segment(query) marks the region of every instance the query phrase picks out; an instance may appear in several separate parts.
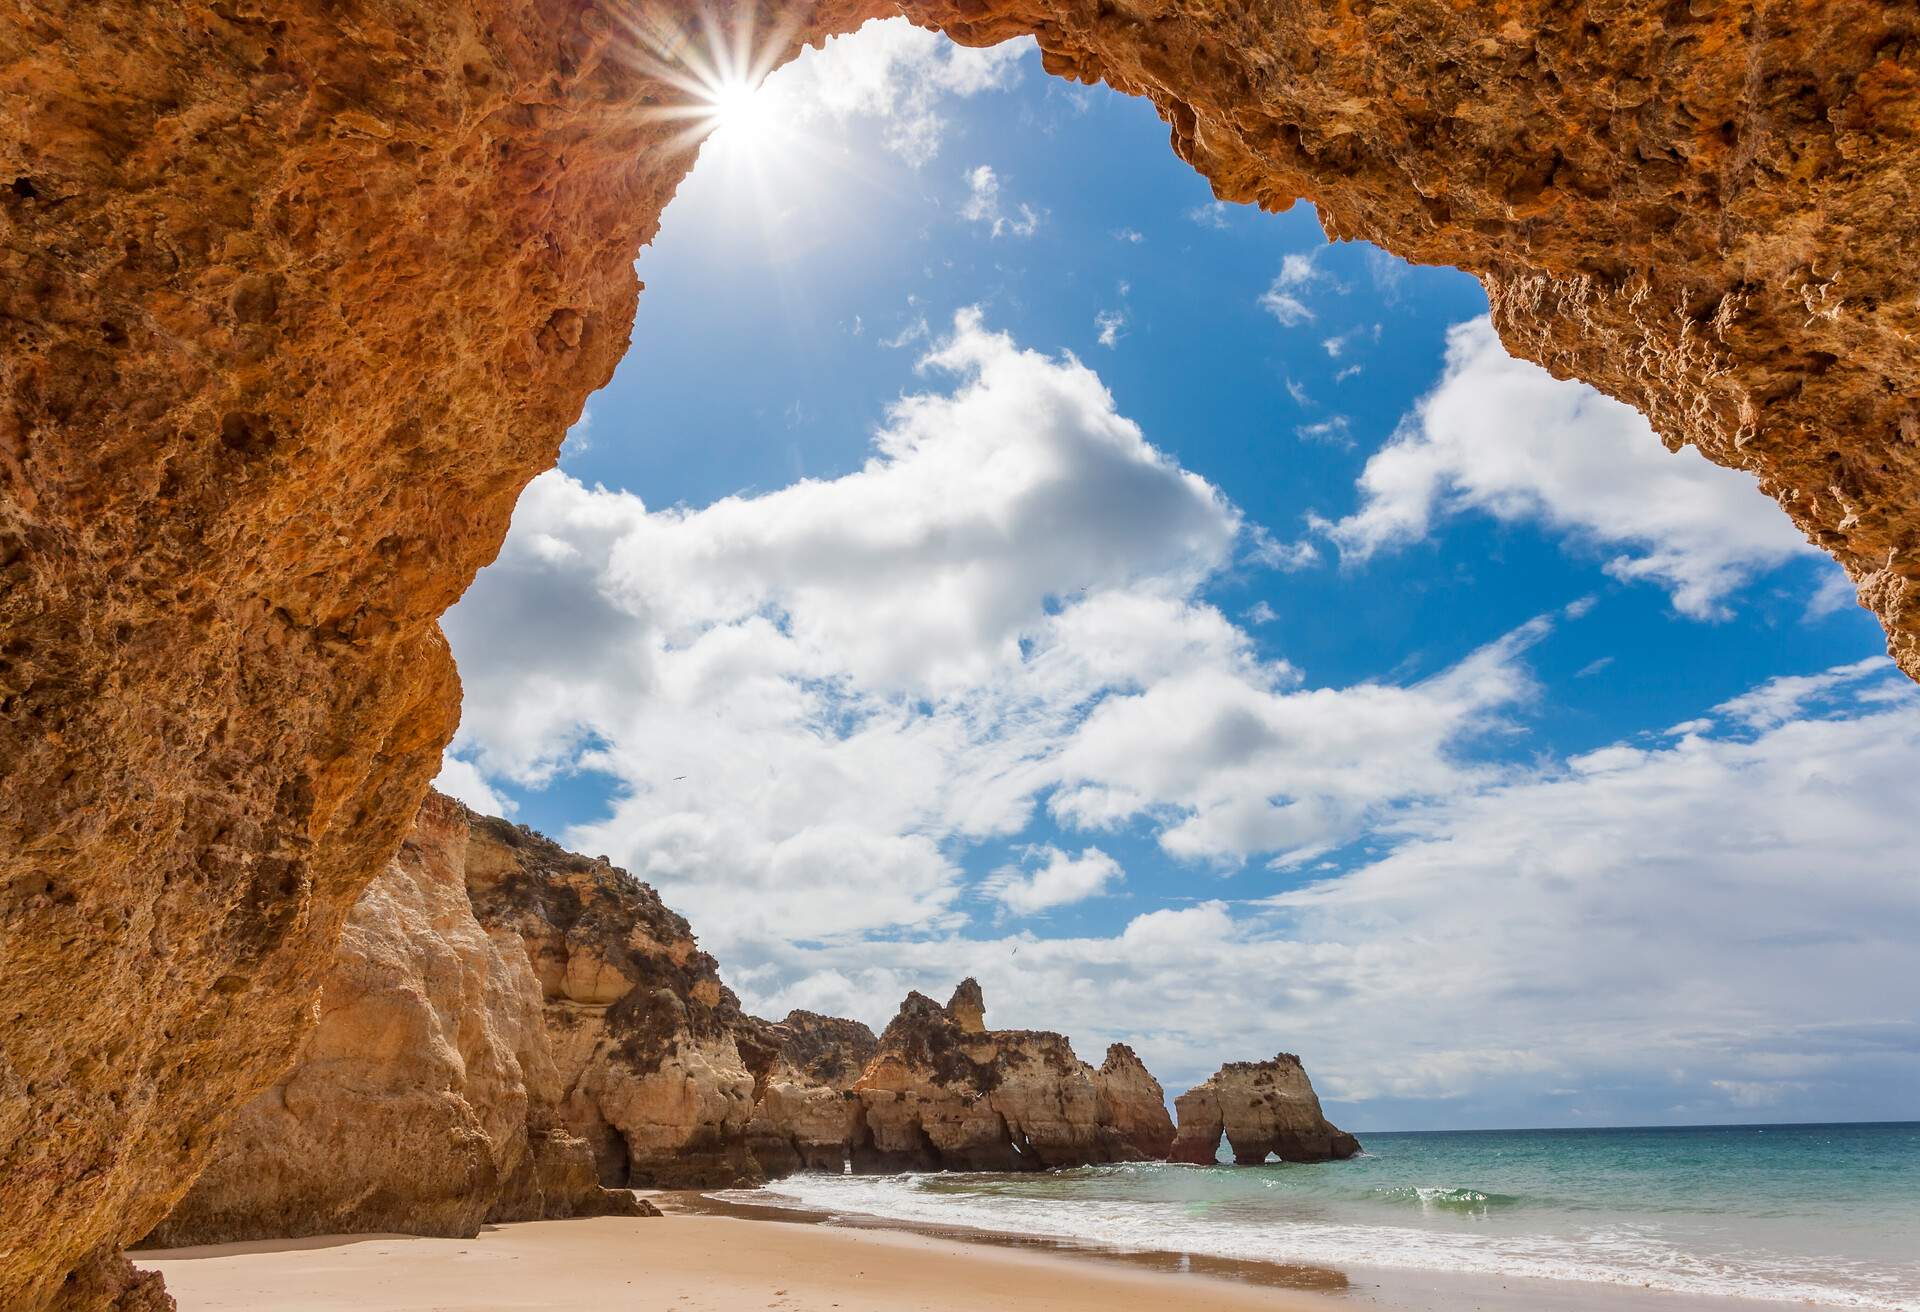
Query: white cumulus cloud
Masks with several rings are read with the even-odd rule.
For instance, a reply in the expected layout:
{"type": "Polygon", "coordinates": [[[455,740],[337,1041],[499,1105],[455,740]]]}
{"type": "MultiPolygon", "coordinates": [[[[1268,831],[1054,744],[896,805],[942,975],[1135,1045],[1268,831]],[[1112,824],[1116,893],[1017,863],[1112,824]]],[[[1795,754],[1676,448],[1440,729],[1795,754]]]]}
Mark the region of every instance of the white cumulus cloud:
{"type": "MultiPolygon", "coordinates": [[[[501,556],[445,621],[466,681],[466,710],[448,776],[540,786],[562,771],[599,770],[617,782],[610,815],[565,835],[584,850],[609,853],[658,885],[684,911],[733,939],[933,928],[964,916],[966,876],[955,856],[970,843],[1017,836],[1044,809],[1058,824],[1094,831],[1145,820],[1169,853],[1222,867],[1344,843],[1393,808],[1475,780],[1456,752],[1530,693],[1519,656],[1534,629],[1499,642],[1424,683],[1313,687],[1287,662],[1258,656],[1249,637],[1198,594],[1248,540],[1243,517],[1216,489],[1157,450],[1080,360],[1024,350],[968,310],[920,361],[931,386],[894,403],[861,470],[697,508],[650,509],[639,498],[550,471],[528,487],[501,556]]],[[[1009,912],[1050,896],[1066,872],[1003,888],[1009,912]]],[[[1265,540],[1271,565],[1297,568],[1312,553],[1265,540]]]]}
{"type": "Polygon", "coordinates": [[[1323,528],[1348,560],[1357,561],[1425,538],[1442,517],[1475,510],[1505,520],[1533,520],[1611,553],[1604,568],[1617,579],[1651,581],[1669,592],[1676,610],[1697,619],[1723,616],[1728,595],[1757,573],[1813,551],[1775,505],[1755,488],[1752,476],[1713,465],[1691,448],[1669,454],[1640,414],[1584,385],[1554,379],[1545,370],[1507,355],[1484,316],[1450,329],[1444,375],[1389,444],[1370,458],[1359,480],[1360,508],[1323,528]]]}
{"type": "Polygon", "coordinates": [[[983,884],[983,892],[1011,911],[1028,915],[1100,896],[1125,878],[1118,862],[1097,847],[1084,848],[1077,857],[1049,844],[1030,850],[1027,864],[1006,866],[994,872],[983,884]]]}
{"type": "Polygon", "coordinates": [[[817,1005],[883,1021],[905,988],[939,991],[966,973],[981,979],[995,1024],[1066,1029],[1085,1053],[1128,1040],[1174,1093],[1205,1077],[1225,1054],[1300,1051],[1320,1088],[1359,1128],[1420,1122],[1425,1105],[1441,1123],[1503,1125],[1522,1117],[1612,1125],[1651,1115],[1678,1122],[1738,1119],[1740,1109],[1764,1103],[1787,1115],[1893,1116],[1903,1109],[1887,1096],[1920,1080],[1920,980],[1909,967],[1920,911],[1910,855],[1920,835],[1903,791],[1920,766],[1920,695],[1882,661],[1873,677],[1835,670],[1824,709],[1751,732],[1738,712],[1704,718],[1690,737],[1657,749],[1625,742],[1565,761],[1539,761],[1400,816],[1392,851],[1294,890],[1247,902],[1217,898],[1142,913],[1115,936],[1039,939],[1026,934],[771,950],[751,996],[766,1011],[817,1005]]]}
{"type": "Polygon", "coordinates": [[[443,759],[442,767],[432,784],[435,789],[455,798],[481,813],[496,816],[509,816],[516,808],[512,800],[494,789],[473,763],[450,755],[443,759]]]}
{"type": "Polygon", "coordinates": [[[966,973],[982,979],[996,1023],[1068,1029],[1086,1053],[1115,1038],[1132,1042],[1174,1090],[1230,1057],[1299,1050],[1328,1096],[1404,1120],[1416,1106],[1447,1104],[1447,1119],[1509,1124],[1574,1116],[1551,1090],[1582,1086],[1584,1115],[1615,1122],[1653,1105],[1702,1121],[1767,1097],[1785,1114],[1847,1106],[1848,1089],[1910,1087],[1920,1068],[1910,956],[1920,919],[1910,857],[1919,836],[1902,790],[1920,767],[1920,697],[1880,659],[1776,680],[1700,713],[1665,739],[1628,739],[1567,759],[1514,757],[1512,719],[1539,696],[1527,654],[1557,620],[1536,619],[1423,680],[1317,685],[1202,598],[1261,535],[1217,489],[1158,449],[1081,360],[1024,349],[968,310],[925,350],[922,386],[890,407],[859,470],[693,508],[665,508],[552,471],[528,487],[501,555],[446,620],[467,688],[465,717],[442,783],[490,810],[503,784],[537,785],[564,771],[598,770],[613,783],[608,813],[561,836],[631,868],[692,919],[749,1005],[774,1015],[800,1005],[883,1023],[907,988],[941,993],[966,973]],[[1047,914],[1141,889],[1112,855],[1144,834],[1170,858],[1162,899],[1109,935],[1039,938],[1047,914]],[[968,859],[984,843],[1014,844],[1015,856],[982,879],[968,859]]]}
{"type": "Polygon", "coordinates": [[[1161,845],[1176,857],[1234,862],[1256,853],[1276,853],[1280,862],[1299,861],[1356,836],[1386,809],[1416,798],[1450,795],[1473,784],[1477,771],[1454,752],[1464,739],[1498,725],[1500,712],[1530,695],[1534,685],[1517,658],[1547,630],[1542,620],[1492,644],[1431,679],[1409,686],[1373,684],[1317,689],[1289,688],[1291,670],[1255,663],[1187,669],[1136,695],[1105,700],[1091,712],[1060,756],[1061,787],[1048,802],[1054,816],[1080,829],[1120,826],[1151,813],[1162,818],[1161,845]]]}
{"type": "Polygon", "coordinates": [[[688,912],[727,907],[712,919],[738,933],[852,932],[889,924],[927,925],[946,915],[963,878],[942,846],[953,838],[1017,832],[1050,779],[1049,764],[1092,698],[1149,683],[1190,662],[1243,659],[1242,636],[1192,593],[1231,559],[1241,516],[1212,486],[1155,451],[1084,364],[1020,349],[968,310],[920,364],[947,385],[900,398],[875,438],[872,458],[856,473],[690,509],[651,510],[636,497],[549,472],[528,487],[502,555],[446,620],[468,690],[455,759],[494,779],[539,785],[561,770],[602,769],[621,783],[612,817],[568,836],[580,845],[614,854],[674,894],[688,912]]]}

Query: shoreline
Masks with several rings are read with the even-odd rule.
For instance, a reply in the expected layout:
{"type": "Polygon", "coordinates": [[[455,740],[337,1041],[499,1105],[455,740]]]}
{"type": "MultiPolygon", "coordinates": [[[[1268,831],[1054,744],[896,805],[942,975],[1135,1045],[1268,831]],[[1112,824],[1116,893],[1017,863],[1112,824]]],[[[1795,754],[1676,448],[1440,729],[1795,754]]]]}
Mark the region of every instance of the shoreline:
{"type": "Polygon", "coordinates": [[[959,1225],[933,1224],[856,1212],[830,1212],[804,1205],[788,1206],[715,1197],[716,1191],[640,1191],[667,1214],[721,1216],[773,1225],[803,1225],[858,1232],[899,1232],[957,1245],[1051,1255],[1065,1262],[1095,1265],[1112,1264],[1138,1271],[1235,1284],[1304,1297],[1302,1309],[1377,1307],[1399,1312],[1444,1312],[1470,1307],[1477,1312],[1539,1312],[1542,1308],[1575,1312],[1775,1312],[1784,1308],[1838,1309],[1841,1305],[1680,1292],[1614,1283],[1481,1274],[1461,1275],[1427,1269],[1359,1265],[1329,1266],[1232,1258],[1172,1250],[1148,1250],[1096,1244],[1057,1235],[1012,1233],[959,1225]]]}
{"type": "Polygon", "coordinates": [[[1345,1293],[1353,1284],[1344,1272],[1328,1267],[1299,1264],[1266,1263],[1165,1250],[1142,1250],[1086,1244],[1070,1239],[1040,1234],[1024,1235],[965,1226],[928,1224],[861,1213],[836,1213],[805,1206],[785,1206],[716,1197],[715,1192],[677,1191],[639,1191],[666,1214],[719,1217],[770,1225],[818,1226],[863,1233],[903,1233],[951,1244],[1053,1256],[1174,1276],[1195,1276],[1254,1287],[1317,1294],[1345,1293]]]}
{"type": "Polygon", "coordinates": [[[646,1193],[666,1214],[658,1218],[608,1217],[489,1226],[471,1240],[383,1234],[330,1236],[134,1252],[136,1266],[161,1271],[183,1312],[459,1312],[570,1312],[583,1306],[680,1312],[815,1312],[978,1312],[981,1308],[1059,1312],[1161,1312],[1170,1305],[1194,1312],[1336,1312],[1342,1308],[1384,1308],[1399,1312],[1541,1312],[1761,1312],[1806,1304],[1681,1294],[1584,1282],[1485,1277],[1381,1268],[1296,1267],[1168,1252],[1139,1252],[1052,1239],[755,1204],[689,1192],[646,1193]]]}

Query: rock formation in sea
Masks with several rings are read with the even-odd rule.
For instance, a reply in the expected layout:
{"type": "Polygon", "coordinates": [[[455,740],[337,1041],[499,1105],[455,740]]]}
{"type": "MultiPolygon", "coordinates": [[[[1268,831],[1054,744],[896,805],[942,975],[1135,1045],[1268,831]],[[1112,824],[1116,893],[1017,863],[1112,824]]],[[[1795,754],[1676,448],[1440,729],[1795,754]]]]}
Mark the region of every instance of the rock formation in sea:
{"type": "Polygon", "coordinates": [[[1160,1087],[1126,1048],[1113,1049],[1099,1071],[1078,1060],[1064,1035],[1040,1031],[996,1031],[984,1027],[984,1004],[978,983],[968,978],[945,1007],[914,991],[880,1037],[878,1053],[853,1088],[860,1102],[861,1127],[850,1156],[856,1172],[943,1169],[1018,1171],[1147,1158],[1172,1131],[1160,1087]]]}
{"type": "Polygon", "coordinates": [[[1167,1112],[1164,1089],[1128,1044],[1111,1044],[1094,1078],[1100,1102],[1098,1120],[1130,1148],[1129,1157],[1141,1159],[1163,1159],[1169,1157],[1175,1137],[1174,1122],[1167,1112]]]}
{"type": "MultiPolygon", "coordinates": [[[[345,24],[334,0],[251,6],[52,0],[0,16],[0,311],[9,326],[0,402],[0,1035],[0,1306],[33,1311],[164,1299],[117,1255],[184,1195],[228,1119],[295,1059],[350,907],[397,849],[457,719],[457,682],[435,620],[499,548],[514,503],[624,351],[638,291],[632,260],[692,161],[672,72],[632,58],[630,29],[604,7],[464,0],[364,0],[345,24]]],[[[790,0],[757,33],[774,65],[827,35],[897,11],[975,46],[1032,33],[1048,71],[1150,98],[1174,146],[1225,198],[1279,210],[1308,198],[1330,233],[1478,275],[1508,348],[1641,408],[1667,442],[1744,471],[1851,575],[1903,669],[1920,674],[1920,306],[1911,293],[1920,55],[1909,5],[1815,0],[1764,14],[1747,4],[1626,0],[1576,10],[1556,0],[1450,5],[1322,0],[1254,7],[1169,0],[1124,9],[1096,0],[790,0]]],[[[693,0],[662,0],[646,13],[665,58],[702,40],[693,0]]]]}
{"type": "Polygon", "coordinates": [[[1199,1164],[1214,1164],[1223,1133],[1237,1164],[1259,1164],[1271,1154],[1286,1162],[1318,1162],[1350,1158],[1361,1150],[1357,1139],[1327,1122],[1314,1089],[1297,1055],[1282,1053],[1268,1061],[1227,1063],[1206,1081],[1176,1098],[1178,1129],[1170,1157],[1175,1161],[1199,1164]]]}
{"type": "Polygon", "coordinates": [[[547,1038],[538,984],[519,939],[490,936],[474,917],[468,897],[469,813],[457,802],[431,793],[399,853],[354,905],[321,992],[318,1021],[289,1073],[244,1107],[224,1130],[194,1187],[145,1242],[151,1247],[373,1231],[449,1236],[476,1235],[482,1222],[638,1212],[633,1194],[600,1187],[590,1148],[555,1120],[562,1089],[547,1038]]]}

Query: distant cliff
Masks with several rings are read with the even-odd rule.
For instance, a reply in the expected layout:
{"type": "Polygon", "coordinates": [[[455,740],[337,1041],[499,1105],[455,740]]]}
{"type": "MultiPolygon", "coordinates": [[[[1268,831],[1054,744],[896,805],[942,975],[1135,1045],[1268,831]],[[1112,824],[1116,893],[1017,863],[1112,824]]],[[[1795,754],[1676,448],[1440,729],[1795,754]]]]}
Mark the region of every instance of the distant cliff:
{"type": "Polygon", "coordinates": [[[854,1169],[877,1171],[946,1169],[1016,1171],[1143,1159],[1159,1155],[1173,1132],[1160,1087],[1124,1047],[1110,1053],[1108,1065],[1098,1071],[1078,1059],[1064,1035],[1040,1031],[996,1031],[984,1027],[984,1002],[977,982],[967,979],[944,1008],[919,993],[911,993],[880,1039],[879,1052],[853,1089],[860,1100],[861,1132],[851,1152],[854,1169]]]}
{"type": "Polygon", "coordinates": [[[1130,1160],[1212,1161],[1223,1132],[1240,1162],[1348,1157],[1359,1145],[1326,1122],[1298,1059],[1232,1064],[1180,1099],[1178,1139],[1162,1088],[1129,1046],[1115,1043],[1095,1069],[1057,1032],[987,1029],[983,990],[968,978],[945,1006],[912,992],[879,1038],[860,1022],[796,1010],[777,1023],[746,1014],[689,927],[650,887],[603,860],[581,857],[530,831],[431,795],[400,853],[356,904],[320,1000],[318,1025],[293,1067],[228,1126],[200,1180],[146,1242],[151,1246],[344,1232],[473,1235],[482,1223],[639,1210],[629,1187],[718,1187],[758,1182],[795,1171],[1032,1170],[1130,1160]]]}
{"type": "Polygon", "coordinates": [[[653,889],[605,862],[578,856],[531,832],[499,819],[473,817],[465,879],[475,916],[496,936],[519,945],[538,983],[538,1000],[562,1090],[558,1115],[569,1130],[592,1145],[602,1183],[611,1186],[699,1187],[728,1184],[758,1174],[746,1144],[756,1085],[739,1043],[748,1019],[719,977],[716,961],[699,949],[688,922],[665,907],[653,889]]]}

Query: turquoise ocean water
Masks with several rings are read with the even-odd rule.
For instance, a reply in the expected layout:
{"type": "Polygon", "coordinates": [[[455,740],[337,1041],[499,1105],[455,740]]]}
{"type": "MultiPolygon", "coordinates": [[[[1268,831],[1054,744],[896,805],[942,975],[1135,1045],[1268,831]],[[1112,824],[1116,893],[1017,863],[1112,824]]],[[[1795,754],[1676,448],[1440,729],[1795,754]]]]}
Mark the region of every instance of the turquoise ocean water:
{"type": "Polygon", "coordinates": [[[930,1174],[872,1177],[806,1175],[742,1196],[760,1202],[1129,1248],[1345,1269],[1392,1269],[1579,1281],[1840,1307],[1920,1311],[1920,1123],[1363,1134],[1364,1155],[1346,1163],[1235,1168],[1133,1164],[1024,1175],[930,1174]]]}

